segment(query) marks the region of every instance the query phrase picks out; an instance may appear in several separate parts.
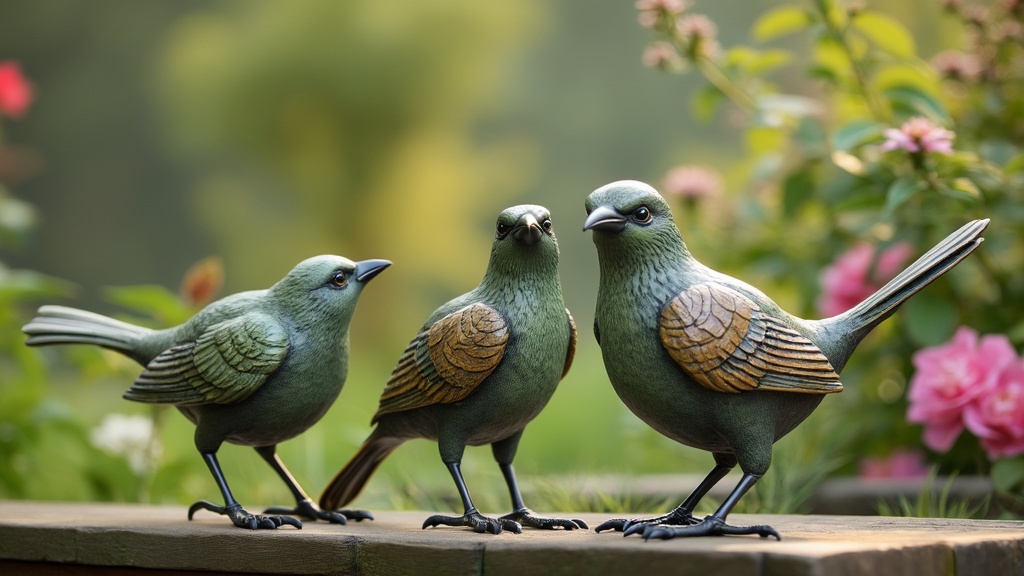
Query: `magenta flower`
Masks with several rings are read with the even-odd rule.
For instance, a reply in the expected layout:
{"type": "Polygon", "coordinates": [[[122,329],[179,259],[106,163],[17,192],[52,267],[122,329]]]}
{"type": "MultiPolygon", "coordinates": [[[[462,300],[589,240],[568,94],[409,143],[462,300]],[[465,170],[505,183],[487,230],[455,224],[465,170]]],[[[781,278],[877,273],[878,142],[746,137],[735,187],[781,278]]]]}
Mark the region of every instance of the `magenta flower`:
{"type": "Polygon", "coordinates": [[[1010,457],[1024,453],[1024,363],[1014,362],[1001,370],[988,388],[971,403],[966,406],[963,413],[964,422],[968,430],[980,439],[981,444],[990,459],[994,460],[1001,457],[1010,457]]]}
{"type": "Polygon", "coordinates": [[[880,148],[884,151],[902,149],[913,154],[930,153],[948,154],[952,152],[952,141],[955,136],[953,132],[935,124],[926,118],[922,117],[913,117],[906,121],[899,129],[891,128],[883,132],[886,139],[880,148]]]}
{"type": "Polygon", "coordinates": [[[670,170],[666,175],[663,188],[666,196],[672,196],[693,199],[720,195],[722,188],[722,181],[720,175],[715,171],[696,166],[680,166],[670,170]]]}
{"type": "Polygon", "coordinates": [[[23,75],[19,64],[14,61],[9,60],[0,62],[0,114],[16,119],[22,118],[33,100],[34,90],[31,84],[23,75]]]}
{"type": "MultiPolygon", "coordinates": [[[[941,452],[948,451],[965,427],[965,410],[973,403],[988,395],[996,385],[1002,371],[1017,362],[1017,354],[1005,335],[988,335],[979,339],[978,333],[968,327],[960,327],[950,342],[944,345],[922,349],[915,353],[912,359],[915,369],[908,391],[909,405],[907,415],[909,421],[925,425],[923,441],[931,449],[941,452]]],[[[975,413],[971,420],[982,430],[984,422],[990,422],[993,428],[1003,427],[1004,421],[995,415],[1002,412],[992,406],[987,414],[975,413]]]]}
{"type": "Polygon", "coordinates": [[[859,478],[870,480],[897,479],[913,479],[926,477],[928,469],[924,461],[924,456],[920,451],[901,449],[896,449],[889,455],[885,457],[869,458],[862,459],[859,465],[859,478]]]}
{"type": "Polygon", "coordinates": [[[825,317],[837,315],[854,307],[880,288],[900,271],[912,253],[912,247],[906,243],[896,243],[885,250],[876,258],[876,248],[869,244],[860,243],[842,255],[830,266],[823,271],[820,280],[822,292],[817,305],[820,314],[825,317]]]}

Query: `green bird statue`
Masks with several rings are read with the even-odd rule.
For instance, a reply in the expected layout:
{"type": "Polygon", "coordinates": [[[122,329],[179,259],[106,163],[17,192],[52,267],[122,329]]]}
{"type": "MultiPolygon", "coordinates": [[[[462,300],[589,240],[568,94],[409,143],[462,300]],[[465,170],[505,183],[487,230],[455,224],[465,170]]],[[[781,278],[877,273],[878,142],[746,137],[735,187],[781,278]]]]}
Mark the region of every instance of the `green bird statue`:
{"type": "Polygon", "coordinates": [[[726,524],[727,514],[769,468],[773,444],[801,423],[819,404],[825,394],[842,391],[839,374],[863,337],[894,312],[901,303],[961,261],[980,245],[988,219],[971,222],[942,241],[865,301],[841,315],[820,320],[804,320],[785,312],[757,288],[704,266],[690,254],[675,225],[669,205],[652,187],[637,181],[618,181],[597,189],[587,197],[585,230],[592,230],[601,272],[594,329],[611,383],[624,404],[649,426],[677,442],[711,452],[716,465],[699,485],[675,510],[654,519],[612,519],[595,528],[598,532],[611,529],[650,538],[705,535],[752,534],[781,538],[771,526],[738,527],[726,524]],[[699,500],[738,463],[743,474],[737,486],[713,514],[697,520],[692,513],[699,500]]]}
{"type": "Polygon", "coordinates": [[[301,528],[301,522],[287,514],[345,524],[347,519],[360,520],[373,517],[364,511],[324,511],[317,509],[276,454],[276,445],[307,430],[325,414],[341,391],[348,369],[348,328],[363,286],[391,264],[384,260],[353,261],[339,256],[323,255],[304,260],[270,289],[238,293],[211,303],[182,325],[162,330],[148,329],[82,310],[60,306],[41,306],[37,317],[24,326],[28,345],[91,344],[117,351],[146,367],[123,397],[138,402],[175,405],[196,427],[194,441],[223,495],[223,507],[202,500],[189,507],[189,520],[199,508],[228,516],[236,527],[273,529],[285,524],[301,528]],[[233,497],[216,456],[224,442],[253,447],[284,481],[297,501],[295,508],[271,508],[262,515],[249,514],[233,497]]]}
{"type": "Polygon", "coordinates": [[[385,457],[406,440],[418,438],[437,440],[441,458],[453,478],[465,509],[462,517],[430,516],[422,526],[467,526],[478,532],[500,533],[503,529],[519,533],[522,525],[547,529],[559,527],[569,530],[588,527],[583,521],[538,517],[524,505],[512,465],[524,428],[543,409],[572,363],[577,340],[574,322],[563,302],[558,273],[559,251],[548,210],[540,206],[524,205],[508,208],[499,215],[487,270],[479,286],[435,309],[403,353],[387,383],[372,421],[377,425],[350,462],[335,477],[321,495],[320,508],[331,511],[353,500],[385,457]],[[514,512],[497,519],[484,516],[475,508],[460,469],[465,446],[490,444],[510,492],[514,512]]]}

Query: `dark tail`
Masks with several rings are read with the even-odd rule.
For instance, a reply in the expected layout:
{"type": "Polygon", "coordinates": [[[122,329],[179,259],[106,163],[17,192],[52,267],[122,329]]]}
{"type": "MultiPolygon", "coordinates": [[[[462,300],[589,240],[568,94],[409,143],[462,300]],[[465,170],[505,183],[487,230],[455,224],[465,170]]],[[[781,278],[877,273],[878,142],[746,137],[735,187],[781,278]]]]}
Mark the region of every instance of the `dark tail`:
{"type": "Polygon", "coordinates": [[[969,222],[943,240],[868,298],[847,312],[820,322],[825,328],[848,334],[846,343],[850,350],[872,329],[895,312],[903,302],[956,265],[979,246],[984,239],[980,236],[989,223],[989,218],[969,222]]]}
{"type": "Polygon", "coordinates": [[[332,480],[324,490],[320,498],[320,507],[324,510],[338,510],[356,498],[382,461],[396,448],[403,442],[399,438],[385,436],[375,437],[376,431],[363,443],[359,450],[345,466],[332,480]]]}
{"type": "Polygon", "coordinates": [[[63,306],[47,305],[39,308],[37,316],[22,328],[23,332],[29,335],[26,344],[32,346],[79,343],[96,345],[116,350],[134,358],[134,353],[140,339],[151,333],[151,330],[123,322],[99,314],[63,306]]]}

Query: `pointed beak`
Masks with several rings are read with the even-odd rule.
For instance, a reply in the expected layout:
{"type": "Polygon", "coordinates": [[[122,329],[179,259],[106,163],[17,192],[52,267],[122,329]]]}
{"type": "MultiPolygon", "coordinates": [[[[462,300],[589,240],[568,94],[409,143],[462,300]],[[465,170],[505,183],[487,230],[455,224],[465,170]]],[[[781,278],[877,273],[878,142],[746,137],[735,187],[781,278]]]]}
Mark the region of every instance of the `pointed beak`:
{"type": "Polygon", "coordinates": [[[625,228],[626,222],[626,218],[613,208],[609,206],[602,205],[597,207],[591,211],[586,220],[583,229],[585,231],[593,229],[598,231],[615,234],[622,232],[625,228]]]}
{"type": "Polygon", "coordinates": [[[357,281],[364,283],[369,281],[393,263],[386,260],[373,259],[357,262],[354,274],[357,281]]]}
{"type": "Polygon", "coordinates": [[[539,242],[544,234],[536,218],[533,214],[528,213],[521,216],[512,232],[512,236],[517,241],[529,245],[539,242]]]}

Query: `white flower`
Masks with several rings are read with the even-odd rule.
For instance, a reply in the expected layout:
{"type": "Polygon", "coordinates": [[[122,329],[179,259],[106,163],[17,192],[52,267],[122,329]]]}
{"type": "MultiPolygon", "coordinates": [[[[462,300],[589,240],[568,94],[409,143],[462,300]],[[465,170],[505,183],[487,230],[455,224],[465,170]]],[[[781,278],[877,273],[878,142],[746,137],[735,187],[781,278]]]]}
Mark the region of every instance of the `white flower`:
{"type": "Polygon", "coordinates": [[[93,429],[90,434],[90,442],[97,448],[111,455],[124,457],[133,471],[139,475],[145,473],[162,451],[160,444],[153,437],[153,423],[150,418],[138,415],[130,416],[116,413],[107,415],[99,426],[93,429]]]}

